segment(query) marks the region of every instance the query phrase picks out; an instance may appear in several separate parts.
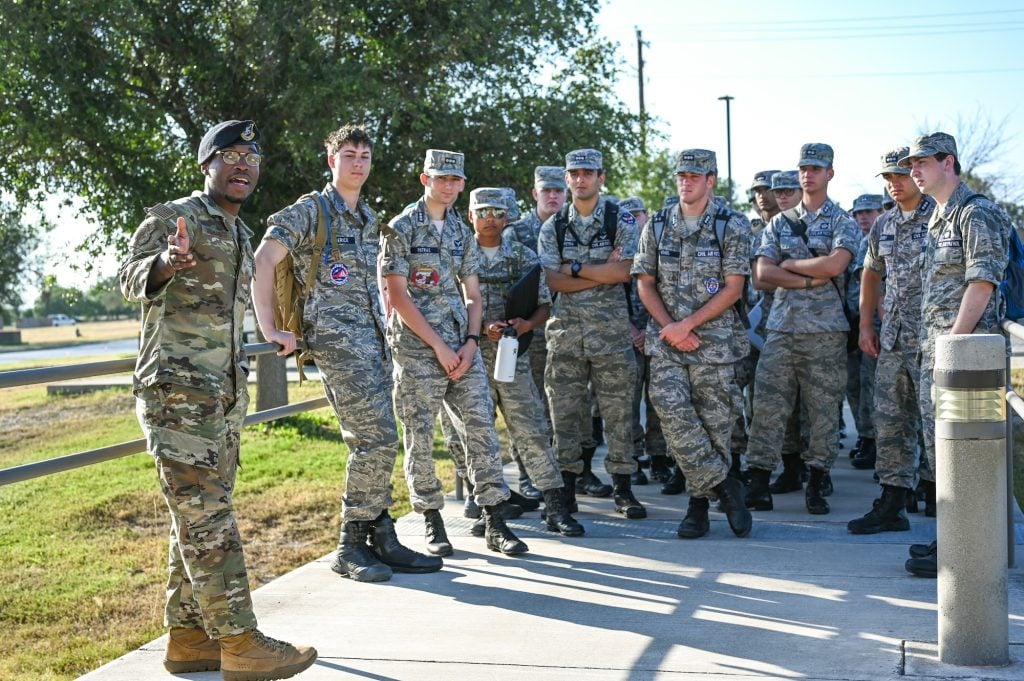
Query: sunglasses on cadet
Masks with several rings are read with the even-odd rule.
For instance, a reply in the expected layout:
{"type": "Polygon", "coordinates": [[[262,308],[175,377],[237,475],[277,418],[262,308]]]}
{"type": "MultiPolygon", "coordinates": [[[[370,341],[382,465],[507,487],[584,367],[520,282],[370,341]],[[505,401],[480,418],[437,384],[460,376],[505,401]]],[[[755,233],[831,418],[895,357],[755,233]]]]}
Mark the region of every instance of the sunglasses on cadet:
{"type": "Polygon", "coordinates": [[[481,218],[487,218],[491,217],[499,219],[505,217],[507,212],[506,210],[497,208],[480,208],[475,211],[476,215],[481,218]]]}

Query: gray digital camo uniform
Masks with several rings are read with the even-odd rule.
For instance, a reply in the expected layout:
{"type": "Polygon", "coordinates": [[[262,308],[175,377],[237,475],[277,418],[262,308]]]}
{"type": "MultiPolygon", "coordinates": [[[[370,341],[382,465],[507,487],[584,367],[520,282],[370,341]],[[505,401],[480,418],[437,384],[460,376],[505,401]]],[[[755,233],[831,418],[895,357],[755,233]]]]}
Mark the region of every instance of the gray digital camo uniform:
{"type": "Polygon", "coordinates": [[[233,509],[232,496],[239,453],[240,431],[248,406],[246,379],[249,367],[242,340],[243,319],[249,300],[253,271],[252,232],[238,219],[224,211],[198,191],[191,196],[147,209],[148,216],[131,238],[128,257],[120,267],[121,292],[128,300],[143,303],[141,346],[134,377],[138,419],[146,437],[148,451],[154,456],[162,491],[171,516],[168,578],[164,626],[204,629],[214,639],[238,634],[256,628],[241,541],[233,509]],[[147,281],[154,262],[165,249],[178,216],[185,217],[196,266],[178,271],[162,287],[147,295],[147,281]]]}
{"type": "MultiPolygon", "coordinates": [[[[405,473],[414,511],[443,508],[443,492],[435,471],[432,455],[435,419],[443,405],[458,431],[465,433],[470,478],[475,486],[474,495],[482,506],[494,506],[507,499],[509,491],[503,480],[498,440],[493,421],[494,411],[482,360],[478,351],[470,368],[458,381],[451,381],[431,349],[393,312],[389,321],[388,334],[394,357],[394,407],[404,427],[405,473]]],[[[479,273],[480,253],[472,232],[452,210],[447,211],[441,234],[437,233],[431,224],[426,210],[425,199],[421,198],[393,219],[382,231],[379,265],[382,276],[399,275],[406,278],[408,294],[426,320],[450,348],[457,351],[466,340],[468,317],[459,280],[479,273]]]]}
{"type": "Polygon", "coordinates": [[[384,338],[385,324],[381,309],[377,277],[377,260],[380,230],[376,215],[361,198],[354,213],[330,184],[320,192],[328,209],[330,243],[325,244],[323,257],[313,253],[319,211],[316,198],[303,199],[268,218],[265,238],[279,242],[292,253],[298,280],[305,282],[311,261],[319,256],[314,287],[304,309],[303,334],[323,379],[325,393],[337,416],[349,453],[342,507],[342,522],[373,520],[391,505],[391,477],[398,444],[397,428],[390,398],[392,364],[384,338]]]}
{"type": "MultiPolygon", "coordinates": [[[[634,348],[634,354],[637,365],[637,383],[633,398],[632,412],[634,455],[663,456],[667,454],[667,446],[659,417],[651,401],[650,390],[650,357],[634,348]],[[641,422],[641,404],[645,405],[646,425],[641,422]]],[[[639,297],[638,288],[634,280],[630,285],[630,314],[632,326],[645,333],[651,317],[639,297]]]]}
{"type": "MultiPolygon", "coordinates": [[[[929,220],[927,242],[921,257],[922,292],[920,402],[927,454],[931,470],[935,471],[934,416],[931,392],[936,337],[950,333],[954,324],[967,286],[972,281],[986,281],[998,287],[1008,262],[1009,230],[1013,228],[1006,212],[988,199],[976,199],[963,209],[956,220],[957,209],[973,192],[962,182],[953,193],[942,211],[935,210],[929,220]]],[[[983,313],[972,333],[1002,334],[1000,323],[1004,307],[997,288],[990,297],[983,313]]]]}
{"type": "MultiPolygon", "coordinates": [[[[842,398],[846,380],[846,337],[849,329],[839,291],[844,283],[840,280],[810,289],[776,289],[768,324],[768,335],[759,361],[755,385],[755,409],[748,450],[748,465],[772,471],[778,461],[786,424],[778,415],[792,413],[797,392],[806,403],[810,430],[809,445],[802,457],[811,467],[829,471],[838,453],[838,404],[842,398]]],[[[781,214],[770,220],[755,255],[779,263],[786,258],[806,259],[813,256],[811,249],[820,254],[827,254],[840,247],[855,255],[862,235],[855,222],[828,198],[816,212],[807,212],[802,203],[798,208],[799,216],[807,225],[808,245],[792,231],[781,214]]]]}
{"type": "MultiPolygon", "coordinates": [[[[920,374],[918,362],[920,325],[921,287],[920,256],[926,242],[927,226],[936,203],[931,197],[923,196],[920,204],[909,219],[904,219],[898,205],[881,215],[869,231],[864,267],[884,278],[883,316],[880,335],[880,351],[877,360],[874,410],[877,456],[875,469],[881,484],[913,489],[918,457],[917,449],[920,420],[918,397],[920,374]]],[[[924,479],[933,479],[932,471],[922,468],[921,474],[924,479]]]]}
{"type": "MultiPolygon", "coordinates": [[[[533,349],[534,338],[527,352],[517,355],[515,380],[510,383],[496,381],[493,377],[498,344],[481,334],[481,353],[490,387],[491,400],[501,412],[508,429],[510,441],[515,444],[530,478],[538,490],[562,488],[563,483],[553,449],[550,444],[550,435],[544,415],[541,397],[531,377],[529,356],[533,349]]],[[[492,258],[481,250],[481,271],[479,275],[483,305],[483,327],[494,321],[504,321],[508,289],[540,259],[535,253],[516,241],[503,239],[498,251],[492,258]]],[[[446,440],[457,462],[466,460],[461,441],[445,428],[446,440]]],[[[536,304],[539,306],[551,304],[551,296],[542,271],[536,304]]],[[[445,425],[445,414],[441,423],[445,425]]]]}
{"type": "MultiPolygon", "coordinates": [[[[702,343],[694,352],[680,352],[658,338],[661,329],[652,318],[647,328],[646,348],[651,358],[651,399],[659,414],[670,452],[685,476],[689,495],[696,497],[714,497],[712,488],[724,480],[730,468],[730,440],[735,417],[742,409],[741,396],[736,374],[736,363],[747,354],[748,343],[738,314],[732,306],[726,312],[693,330],[702,343]]],[[[677,321],[686,318],[708,303],[723,286],[727,275],[750,275],[750,224],[743,215],[730,210],[722,244],[718,243],[715,227],[715,213],[722,209],[712,200],[696,225],[691,227],[685,223],[678,204],[669,213],[660,242],[655,237],[653,220],[645,227],[631,273],[655,276],[658,294],[670,316],[677,321]]]]}
{"type": "MultiPolygon", "coordinates": [[[[608,284],[572,293],[559,293],[546,328],[548,355],[545,383],[554,430],[554,441],[561,470],[577,474],[582,473],[580,405],[591,381],[597,395],[605,422],[605,435],[608,446],[605,468],[611,475],[636,472],[637,462],[633,458],[631,400],[637,373],[628,328],[628,309],[622,284],[608,284]]],[[[626,211],[619,214],[614,245],[609,241],[603,227],[606,202],[602,198],[588,220],[580,218],[574,205],[569,206],[569,228],[566,232],[563,250],[560,255],[555,228],[556,215],[545,222],[539,236],[539,254],[543,268],[557,271],[563,263],[578,261],[585,264],[604,264],[615,248],[621,248],[621,260],[633,260],[638,240],[634,217],[626,211]]]]}
{"type": "MultiPolygon", "coordinates": [[[[875,439],[876,433],[873,416],[876,365],[877,359],[862,352],[859,347],[847,354],[847,372],[846,395],[854,418],[858,436],[862,438],[875,439]]],[[[853,318],[859,318],[860,281],[868,242],[867,235],[863,236],[858,249],[847,270],[848,280],[846,304],[853,318]]],[[[877,314],[872,319],[877,332],[880,328],[880,323],[877,314]]],[[[859,329],[851,329],[850,333],[859,335],[859,329]]]]}

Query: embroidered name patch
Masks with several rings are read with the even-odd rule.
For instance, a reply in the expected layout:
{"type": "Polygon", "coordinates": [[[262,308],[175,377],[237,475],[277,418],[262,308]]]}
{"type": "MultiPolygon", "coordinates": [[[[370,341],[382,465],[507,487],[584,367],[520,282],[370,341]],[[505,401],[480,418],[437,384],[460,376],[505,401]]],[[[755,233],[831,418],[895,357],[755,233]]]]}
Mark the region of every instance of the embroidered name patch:
{"type": "Polygon", "coordinates": [[[423,246],[416,246],[411,248],[411,252],[414,254],[436,254],[440,251],[437,247],[423,246]]]}
{"type": "Polygon", "coordinates": [[[706,249],[697,249],[695,252],[695,256],[699,258],[720,258],[721,254],[720,250],[713,248],[708,248],[706,249]]]}
{"type": "Polygon", "coordinates": [[[937,242],[937,248],[962,248],[962,239],[944,239],[937,242]]]}
{"type": "Polygon", "coordinates": [[[356,243],[354,236],[339,236],[337,240],[339,244],[352,244],[356,243]]]}
{"type": "Polygon", "coordinates": [[[680,256],[680,252],[676,250],[673,250],[662,248],[658,250],[658,255],[665,257],[677,258],[680,256]]]}

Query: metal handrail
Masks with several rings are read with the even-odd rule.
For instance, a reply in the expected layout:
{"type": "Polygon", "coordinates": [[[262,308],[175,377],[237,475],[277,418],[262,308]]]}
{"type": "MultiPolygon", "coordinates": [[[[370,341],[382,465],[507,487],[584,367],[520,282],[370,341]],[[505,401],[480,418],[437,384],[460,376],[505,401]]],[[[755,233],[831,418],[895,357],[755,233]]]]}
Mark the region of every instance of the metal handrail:
{"type": "MultiPolygon", "coordinates": [[[[40,477],[118,458],[146,451],[146,439],[139,439],[36,462],[0,469],[0,486],[40,477]]],[[[37,383],[88,377],[130,371],[134,368],[135,358],[120,359],[79,364],[0,372],[0,388],[28,385],[37,383]]],[[[274,420],[299,413],[329,406],[328,400],[324,397],[268,409],[248,415],[243,421],[246,426],[274,420]]],[[[245,345],[246,355],[255,356],[277,352],[282,347],[275,343],[266,342],[245,345]]]]}
{"type": "MultiPolygon", "coordinates": [[[[1016,539],[1014,521],[1014,448],[1013,423],[1012,415],[1008,414],[1006,421],[1007,517],[1008,566],[1012,568],[1015,564],[1015,549],[1016,539]]],[[[1024,419],[1024,401],[1012,388],[1012,371],[1011,356],[1008,354],[1006,362],[1006,374],[1007,388],[1005,398],[1008,405],[1019,418],[1024,419]]],[[[1024,340],[1024,325],[1008,318],[1001,321],[1001,327],[1011,336],[1024,340]]]]}

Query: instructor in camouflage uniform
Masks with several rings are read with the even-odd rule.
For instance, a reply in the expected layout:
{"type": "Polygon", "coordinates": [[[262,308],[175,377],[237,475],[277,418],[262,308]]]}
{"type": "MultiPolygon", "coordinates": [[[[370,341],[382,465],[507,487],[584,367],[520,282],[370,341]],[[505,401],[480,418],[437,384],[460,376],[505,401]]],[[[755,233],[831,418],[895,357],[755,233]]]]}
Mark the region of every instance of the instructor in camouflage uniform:
{"type": "Polygon", "coordinates": [[[289,677],[309,667],[316,660],[316,650],[269,639],[256,628],[242,546],[232,501],[240,444],[240,432],[248,405],[247,380],[250,365],[243,349],[242,330],[253,271],[252,233],[238,217],[239,209],[255,189],[260,173],[259,134],[253,122],[232,120],[211,127],[200,142],[196,159],[206,181],[202,192],[147,209],[148,215],[133,236],[119,273],[122,293],[130,301],[142,303],[143,317],[140,351],[133,380],[138,415],[171,517],[168,584],[164,623],[171,628],[164,665],[172,674],[217,669],[238,679],[275,679],[289,677]]]}
{"type": "MultiPolygon", "coordinates": [[[[865,515],[848,523],[849,532],[859,534],[909,530],[910,524],[902,512],[907,498],[914,486],[920,424],[918,397],[920,374],[918,367],[921,299],[922,293],[919,260],[926,241],[928,223],[935,206],[935,200],[922,194],[910,176],[910,170],[898,166],[898,160],[909,154],[909,147],[902,147],[883,154],[881,175],[897,205],[879,217],[869,231],[861,285],[859,343],[866,357],[876,357],[874,412],[877,457],[875,467],[882,490],[881,502],[865,515]],[[882,296],[883,279],[885,284],[881,336],[871,320],[882,296]]],[[[934,490],[934,480],[930,470],[922,469],[922,473],[934,490]]]]}
{"type": "MultiPolygon", "coordinates": [[[[973,192],[960,178],[961,171],[955,139],[947,134],[938,132],[917,138],[898,165],[910,169],[912,178],[923,193],[937,202],[928,224],[928,234],[921,260],[922,283],[920,392],[919,397],[927,454],[931,470],[935,472],[935,434],[934,409],[931,397],[936,338],[946,334],[1000,334],[1004,305],[997,289],[1008,263],[1008,242],[1012,225],[1006,211],[984,196],[972,197],[973,192]]],[[[937,573],[937,554],[934,543],[922,556],[911,558],[905,567],[915,575],[934,578],[937,573]]]]}
{"type": "Polygon", "coordinates": [[[674,172],[681,202],[662,219],[650,222],[644,230],[632,272],[636,278],[640,296],[651,316],[646,344],[651,360],[651,400],[660,417],[670,452],[684,474],[690,496],[689,508],[676,533],[682,538],[697,538],[709,532],[709,496],[721,498],[733,533],[742,538],[751,532],[751,515],[744,505],[742,482],[729,474],[731,432],[736,414],[741,413],[741,396],[736,374],[738,361],[746,354],[748,344],[735,305],[743,294],[745,280],[750,271],[750,224],[744,216],[715,202],[712,191],[717,177],[717,160],[713,151],[692,148],[679,153],[674,172]]]}
{"type": "Polygon", "coordinates": [[[798,166],[803,199],[800,205],[776,216],[764,230],[760,246],[755,253],[758,280],[763,285],[777,287],[768,323],[768,335],[760,358],[755,385],[756,408],[748,448],[750,483],[746,504],[760,510],[772,510],[769,476],[778,461],[786,424],[777,415],[792,413],[797,394],[806,401],[810,426],[810,444],[803,456],[811,471],[805,494],[806,509],[813,514],[828,514],[826,478],[838,453],[838,407],[845,385],[846,342],[849,325],[844,312],[844,274],[863,237],[852,219],[827,197],[828,184],[834,175],[832,147],[813,142],[802,147],[798,166]]]}
{"type": "Polygon", "coordinates": [[[394,407],[404,427],[405,473],[414,510],[425,515],[427,550],[439,556],[452,553],[440,512],[445,501],[432,458],[435,419],[441,407],[447,411],[466,449],[469,475],[486,522],[486,546],[511,556],[529,550],[508,528],[498,507],[510,497],[504,480],[488,384],[479,350],[482,308],[479,280],[480,252],[472,233],[452,207],[465,184],[464,157],[458,152],[428,149],[420,179],[425,195],[397,215],[382,232],[379,268],[386,281],[390,312],[388,336],[394,355],[394,407]]]}
{"type": "Polygon", "coordinates": [[[276,328],[273,311],[275,267],[291,252],[296,279],[304,285],[311,266],[317,268],[304,310],[303,337],[320,372],[325,393],[337,416],[349,453],[342,504],[340,542],[331,569],[358,581],[385,581],[393,571],[419,573],[441,570],[442,559],[418,554],[400,544],[388,509],[391,504],[391,478],[398,442],[394,412],[389,398],[392,366],[384,336],[385,326],[377,280],[377,255],[380,231],[377,217],[359,194],[371,170],[373,142],[362,128],[348,124],[330,134],[324,143],[333,181],[317,194],[310,194],[267,219],[268,229],[255,255],[256,275],[254,287],[255,312],[266,339],[283,345],[279,355],[291,355],[297,342],[293,333],[276,328]],[[313,253],[318,227],[322,210],[328,239],[321,252],[313,253]]]}
{"type": "Polygon", "coordinates": [[[584,471],[581,443],[581,404],[587,403],[588,379],[593,385],[605,418],[608,449],[604,467],[613,475],[615,509],[630,519],[646,518],[646,510],[632,493],[630,476],[638,467],[633,455],[631,404],[636,374],[625,289],[638,240],[635,217],[599,196],[605,177],[601,152],[593,149],[578,149],[567,154],[565,176],[572,193],[572,202],[545,222],[539,236],[539,253],[551,290],[559,293],[546,328],[548,355],[545,382],[554,428],[554,440],[567,491],[574,495],[576,477],[584,471]],[[614,240],[604,215],[610,210],[617,212],[614,240]]]}

